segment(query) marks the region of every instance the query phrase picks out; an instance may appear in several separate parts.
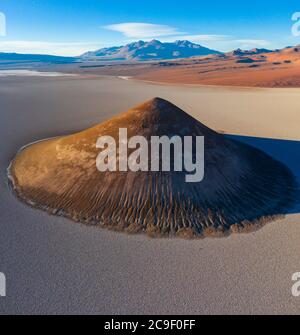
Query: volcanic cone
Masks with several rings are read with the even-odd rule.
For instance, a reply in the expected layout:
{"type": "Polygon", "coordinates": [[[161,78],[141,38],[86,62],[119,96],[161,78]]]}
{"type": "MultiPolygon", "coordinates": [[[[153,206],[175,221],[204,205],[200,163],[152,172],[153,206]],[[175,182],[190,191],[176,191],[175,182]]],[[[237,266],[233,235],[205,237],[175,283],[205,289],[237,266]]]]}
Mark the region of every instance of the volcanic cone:
{"type": "Polygon", "coordinates": [[[283,213],[292,205],[297,186],[294,177],[285,166],[259,150],[228,138],[210,129],[196,120],[174,105],[160,98],[155,98],[94,127],[72,135],[44,141],[30,145],[18,153],[11,165],[10,171],[13,186],[19,197],[31,205],[57,215],[66,216],[85,224],[102,226],[126,232],[146,232],[153,236],[201,236],[242,230],[249,227],[254,228],[283,213]],[[205,136],[205,177],[201,182],[187,183],[185,179],[186,172],[141,172],[108,172],[99,172],[96,166],[96,159],[100,149],[95,148],[99,136],[111,136],[117,139],[119,128],[127,128],[128,137],[142,135],[148,139],[152,136],[205,136]]]}

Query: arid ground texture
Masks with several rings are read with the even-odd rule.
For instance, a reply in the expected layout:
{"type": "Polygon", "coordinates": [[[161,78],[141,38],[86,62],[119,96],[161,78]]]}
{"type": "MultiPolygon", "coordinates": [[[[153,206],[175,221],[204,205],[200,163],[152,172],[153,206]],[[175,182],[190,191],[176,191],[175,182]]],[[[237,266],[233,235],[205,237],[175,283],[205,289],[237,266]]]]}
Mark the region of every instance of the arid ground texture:
{"type": "Polygon", "coordinates": [[[132,313],[219,314],[223,313],[244,314],[299,313],[299,300],[291,295],[292,274],[298,271],[300,247],[299,206],[295,206],[283,217],[250,234],[233,234],[226,238],[194,240],[176,239],[152,239],[143,235],[133,236],[87,226],[31,208],[17,199],[7,182],[7,168],[18,150],[24,145],[42,139],[68,135],[93,126],[156,96],[171,101],[199,121],[219,133],[231,134],[233,138],[256,147],[287,166],[299,181],[300,152],[299,147],[299,116],[300,102],[298,89],[191,87],[180,85],[160,85],[106,77],[88,78],[43,78],[3,77],[0,86],[1,116],[0,167],[2,191],[0,195],[0,214],[1,232],[0,237],[1,271],[6,274],[8,284],[7,297],[0,300],[0,311],[5,314],[10,313],[24,314],[33,313],[104,313],[132,313]]]}

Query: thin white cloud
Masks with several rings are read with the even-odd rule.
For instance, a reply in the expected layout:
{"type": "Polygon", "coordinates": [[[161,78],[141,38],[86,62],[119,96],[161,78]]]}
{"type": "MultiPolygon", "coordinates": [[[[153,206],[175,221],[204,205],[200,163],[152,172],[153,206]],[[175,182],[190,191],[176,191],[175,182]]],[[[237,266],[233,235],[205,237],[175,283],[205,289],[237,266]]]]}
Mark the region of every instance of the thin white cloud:
{"type": "Polygon", "coordinates": [[[230,38],[230,36],[226,35],[186,35],[188,36],[184,36],[183,35],[184,39],[189,40],[193,42],[213,41],[221,41],[226,40],[230,38]]]}
{"type": "Polygon", "coordinates": [[[98,49],[102,47],[100,43],[70,42],[54,42],[32,41],[18,41],[15,40],[11,41],[0,41],[0,52],[8,52],[36,54],[47,54],[65,56],[77,56],[82,54],[87,51],[92,50],[98,49]]]}
{"type": "Polygon", "coordinates": [[[271,44],[270,43],[270,42],[266,40],[254,39],[238,39],[240,40],[235,40],[235,42],[239,43],[244,46],[250,46],[265,47],[271,44]]]}
{"type": "Polygon", "coordinates": [[[230,39],[230,36],[226,35],[181,35],[177,36],[174,36],[166,38],[161,39],[161,41],[166,42],[178,40],[186,40],[197,43],[204,42],[224,41],[230,39]]]}
{"type": "Polygon", "coordinates": [[[257,48],[265,48],[272,49],[272,44],[271,42],[266,40],[252,39],[235,39],[232,37],[222,39],[209,41],[210,40],[208,40],[203,43],[206,47],[220,51],[224,52],[228,52],[239,48],[244,50],[248,50],[256,47],[257,48]]]}
{"type": "Polygon", "coordinates": [[[124,23],[108,25],[104,27],[106,29],[119,32],[123,34],[126,38],[140,39],[155,38],[163,36],[180,35],[185,33],[181,32],[176,28],[166,25],[154,24],[144,23],[132,22],[124,23]]]}

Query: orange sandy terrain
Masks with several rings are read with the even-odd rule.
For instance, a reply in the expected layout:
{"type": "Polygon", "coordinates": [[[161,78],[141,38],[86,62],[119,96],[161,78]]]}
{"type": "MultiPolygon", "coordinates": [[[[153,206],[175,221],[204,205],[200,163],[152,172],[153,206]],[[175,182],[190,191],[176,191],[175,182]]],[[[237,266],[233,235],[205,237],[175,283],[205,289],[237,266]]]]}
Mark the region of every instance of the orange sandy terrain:
{"type": "Polygon", "coordinates": [[[261,49],[255,49],[248,51],[237,50],[223,55],[216,55],[169,61],[132,63],[122,64],[107,64],[99,66],[82,66],[74,71],[82,73],[121,76],[126,76],[136,79],[163,83],[186,84],[214,85],[227,86],[271,87],[300,87],[300,47],[288,47],[282,50],[270,51],[261,49]]]}
{"type": "Polygon", "coordinates": [[[196,58],[190,60],[186,60],[167,62],[162,62],[152,66],[151,71],[142,71],[133,78],[158,82],[193,84],[216,85],[241,86],[264,87],[300,87],[300,48],[294,47],[268,53],[249,54],[241,51],[241,54],[230,53],[223,56],[215,56],[196,58]]]}

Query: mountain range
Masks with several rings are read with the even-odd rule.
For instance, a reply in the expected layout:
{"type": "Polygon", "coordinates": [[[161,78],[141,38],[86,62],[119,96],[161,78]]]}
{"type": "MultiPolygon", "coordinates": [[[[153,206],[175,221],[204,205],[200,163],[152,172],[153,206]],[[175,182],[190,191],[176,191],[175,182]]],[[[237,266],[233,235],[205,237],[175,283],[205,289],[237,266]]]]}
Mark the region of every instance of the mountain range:
{"type": "Polygon", "coordinates": [[[148,42],[142,41],[134,42],[123,46],[117,47],[103,48],[95,51],[91,51],[83,54],[80,58],[85,60],[89,60],[128,61],[142,61],[157,60],[170,59],[187,58],[195,56],[202,56],[214,54],[221,54],[221,52],[204,47],[186,40],[164,43],[157,40],[153,40],[148,42]]]}
{"type": "Polygon", "coordinates": [[[132,61],[151,61],[174,60],[184,58],[188,58],[200,56],[217,55],[225,57],[231,56],[235,57],[252,56],[271,53],[279,53],[285,50],[289,50],[294,48],[290,47],[280,50],[270,50],[262,48],[256,48],[248,50],[237,49],[227,53],[223,53],[186,40],[180,40],[173,42],[167,42],[165,43],[158,40],[153,40],[148,42],[140,40],[123,46],[116,46],[103,48],[95,51],[89,51],[81,55],[74,57],[67,57],[42,54],[25,54],[0,52],[0,65],[4,66],[6,65],[18,63],[53,63],[51,64],[97,61],[109,61],[113,62],[132,61]]]}

